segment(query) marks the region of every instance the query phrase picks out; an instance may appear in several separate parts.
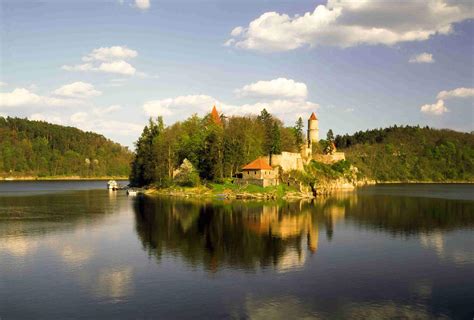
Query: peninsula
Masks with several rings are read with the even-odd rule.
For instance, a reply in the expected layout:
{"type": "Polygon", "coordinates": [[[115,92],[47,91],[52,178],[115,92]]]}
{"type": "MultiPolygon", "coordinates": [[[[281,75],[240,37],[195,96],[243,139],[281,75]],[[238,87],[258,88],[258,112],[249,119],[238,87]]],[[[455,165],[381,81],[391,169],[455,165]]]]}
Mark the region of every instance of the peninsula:
{"type": "Polygon", "coordinates": [[[181,196],[215,196],[229,198],[269,198],[310,197],[339,190],[351,190],[360,185],[389,182],[472,182],[474,178],[474,135],[467,133],[406,126],[357,132],[353,135],[336,135],[329,129],[325,139],[320,139],[318,118],[314,112],[309,115],[305,134],[303,120],[301,116],[293,127],[288,127],[264,108],[258,116],[227,116],[219,112],[214,105],[211,112],[202,118],[196,115],[170,126],[165,126],[161,117],[149,120],[136,144],[136,151],[132,164],[130,179],[132,186],[148,188],[153,193],[181,196]]]}

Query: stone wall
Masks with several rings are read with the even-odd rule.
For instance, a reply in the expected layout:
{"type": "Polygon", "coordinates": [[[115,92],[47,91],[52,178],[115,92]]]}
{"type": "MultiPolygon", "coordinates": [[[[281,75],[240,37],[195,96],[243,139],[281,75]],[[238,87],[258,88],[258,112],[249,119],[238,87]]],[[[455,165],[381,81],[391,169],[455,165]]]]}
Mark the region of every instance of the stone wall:
{"type": "Polygon", "coordinates": [[[316,161],[327,164],[331,164],[342,160],[345,160],[345,153],[343,152],[334,152],[336,153],[325,155],[321,154],[317,154],[313,155],[313,159],[316,161]]]}
{"type": "Polygon", "coordinates": [[[261,187],[274,186],[278,185],[279,183],[278,179],[274,178],[256,179],[249,179],[251,178],[243,179],[238,179],[238,178],[234,180],[235,183],[239,185],[247,185],[249,184],[261,186],[261,187]]]}
{"type": "MultiPolygon", "coordinates": [[[[283,152],[277,155],[272,155],[272,161],[271,166],[273,167],[280,166],[284,172],[292,170],[303,170],[304,166],[304,161],[300,153],[283,152]]],[[[266,156],[265,159],[270,164],[269,156],[266,156]]]]}

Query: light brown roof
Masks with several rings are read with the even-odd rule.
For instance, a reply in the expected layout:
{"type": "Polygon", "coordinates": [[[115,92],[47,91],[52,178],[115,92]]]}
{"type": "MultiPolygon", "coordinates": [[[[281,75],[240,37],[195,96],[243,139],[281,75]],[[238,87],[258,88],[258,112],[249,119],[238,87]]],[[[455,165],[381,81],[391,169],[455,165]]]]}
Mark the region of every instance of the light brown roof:
{"type": "Polygon", "coordinates": [[[313,112],[310,117],[309,120],[318,120],[314,112],[313,112]]]}
{"type": "Polygon", "coordinates": [[[242,168],[242,170],[272,170],[272,168],[263,158],[259,158],[251,162],[242,168]]]}
{"type": "Polygon", "coordinates": [[[213,106],[213,108],[211,112],[211,117],[214,123],[220,125],[222,124],[222,122],[217,110],[215,106],[213,106]]]}

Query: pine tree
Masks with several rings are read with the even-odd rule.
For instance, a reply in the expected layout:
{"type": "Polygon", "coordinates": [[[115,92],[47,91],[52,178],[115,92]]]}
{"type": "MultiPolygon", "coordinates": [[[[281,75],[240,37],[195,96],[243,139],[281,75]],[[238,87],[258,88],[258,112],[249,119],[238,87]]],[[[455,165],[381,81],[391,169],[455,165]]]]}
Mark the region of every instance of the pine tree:
{"type": "Polygon", "coordinates": [[[303,136],[303,130],[304,126],[303,121],[301,117],[299,117],[295,124],[294,128],[293,128],[295,139],[295,143],[298,148],[304,143],[303,136]]]}

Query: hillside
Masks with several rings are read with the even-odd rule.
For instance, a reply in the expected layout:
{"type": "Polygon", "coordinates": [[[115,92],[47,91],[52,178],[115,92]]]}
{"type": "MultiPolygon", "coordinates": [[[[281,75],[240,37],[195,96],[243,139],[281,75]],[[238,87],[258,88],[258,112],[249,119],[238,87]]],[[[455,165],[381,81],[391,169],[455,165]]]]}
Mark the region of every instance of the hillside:
{"type": "Polygon", "coordinates": [[[132,154],[128,149],[107,139],[103,136],[95,133],[82,131],[76,128],[52,124],[41,121],[32,121],[25,119],[0,117],[0,177],[13,176],[47,177],[52,176],[74,176],[85,177],[126,176],[130,173],[129,166],[132,154]]]}
{"type": "Polygon", "coordinates": [[[461,181],[474,181],[474,135],[469,133],[463,133],[450,130],[440,130],[427,127],[399,127],[395,126],[390,128],[361,131],[351,135],[336,136],[335,143],[339,151],[344,151],[348,161],[357,167],[364,176],[381,181],[433,181],[438,182],[461,181]]]}

